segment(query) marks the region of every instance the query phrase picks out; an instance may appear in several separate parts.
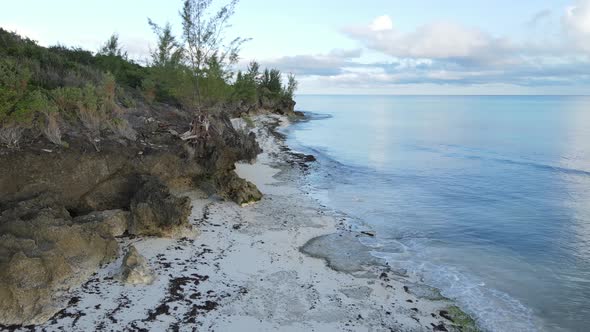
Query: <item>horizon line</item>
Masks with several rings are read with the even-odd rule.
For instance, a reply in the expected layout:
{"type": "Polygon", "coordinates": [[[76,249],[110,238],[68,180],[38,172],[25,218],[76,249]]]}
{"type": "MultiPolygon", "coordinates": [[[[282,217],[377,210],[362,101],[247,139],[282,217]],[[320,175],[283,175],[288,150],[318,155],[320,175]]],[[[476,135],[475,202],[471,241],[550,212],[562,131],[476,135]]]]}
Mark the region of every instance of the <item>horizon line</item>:
{"type": "Polygon", "coordinates": [[[450,97],[454,96],[461,97],[467,97],[471,96],[476,97],[492,97],[496,96],[500,97],[504,96],[523,97],[590,97],[590,94],[523,94],[360,94],[330,93],[305,93],[301,94],[295,94],[295,97],[300,96],[402,96],[400,97],[406,96],[410,97],[413,96],[436,97],[450,97]]]}

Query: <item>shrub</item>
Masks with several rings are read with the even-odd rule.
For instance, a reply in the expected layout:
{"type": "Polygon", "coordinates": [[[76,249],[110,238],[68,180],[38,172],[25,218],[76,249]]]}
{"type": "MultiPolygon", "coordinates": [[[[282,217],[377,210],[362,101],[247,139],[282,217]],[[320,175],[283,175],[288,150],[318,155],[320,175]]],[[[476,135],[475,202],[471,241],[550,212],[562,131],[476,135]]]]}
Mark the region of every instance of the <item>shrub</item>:
{"type": "Polygon", "coordinates": [[[120,118],[114,118],[109,122],[110,128],[114,133],[120,137],[125,138],[132,141],[135,141],[137,137],[137,133],[131,126],[127,120],[120,118]]]}
{"type": "Polygon", "coordinates": [[[81,122],[92,134],[97,135],[99,134],[102,127],[102,123],[105,117],[103,109],[99,103],[99,98],[94,87],[88,84],[84,89],[81,90],[82,94],[80,99],[77,104],[78,108],[78,117],[81,122]]]}
{"type": "Polygon", "coordinates": [[[144,79],[142,82],[142,90],[144,97],[147,101],[151,103],[152,102],[156,99],[156,86],[155,82],[151,79],[147,78],[149,79],[144,79]]]}
{"type": "Polygon", "coordinates": [[[73,120],[77,119],[77,115],[79,107],[79,103],[82,99],[82,89],[73,87],[63,87],[51,91],[51,96],[59,111],[69,120],[73,120]]]}
{"type": "Polygon", "coordinates": [[[59,124],[58,115],[55,111],[50,113],[46,113],[46,120],[45,125],[42,129],[44,136],[51,142],[57,145],[64,145],[61,138],[61,130],[59,124]]]}
{"type": "Polygon", "coordinates": [[[20,100],[15,104],[9,120],[22,126],[30,127],[34,126],[38,119],[40,114],[44,114],[58,111],[56,110],[55,104],[51,102],[43,92],[38,90],[34,90],[29,92],[20,100]]]}
{"type": "Polygon", "coordinates": [[[23,136],[24,128],[14,124],[12,125],[2,125],[0,128],[0,144],[4,145],[10,148],[18,147],[19,143],[23,136]]]}
{"type": "Polygon", "coordinates": [[[233,87],[234,88],[232,101],[243,102],[250,105],[252,104],[256,104],[258,100],[257,86],[256,85],[255,77],[250,74],[244,74],[240,71],[238,72],[236,80],[233,87]]]}
{"type": "Polygon", "coordinates": [[[102,84],[102,93],[108,102],[113,103],[115,102],[116,86],[116,80],[114,76],[110,73],[106,73],[104,76],[102,84]]]}
{"type": "Polygon", "coordinates": [[[0,58],[0,121],[8,119],[14,111],[15,106],[27,93],[28,86],[31,75],[27,68],[24,68],[18,65],[16,60],[9,58],[0,58]]]}

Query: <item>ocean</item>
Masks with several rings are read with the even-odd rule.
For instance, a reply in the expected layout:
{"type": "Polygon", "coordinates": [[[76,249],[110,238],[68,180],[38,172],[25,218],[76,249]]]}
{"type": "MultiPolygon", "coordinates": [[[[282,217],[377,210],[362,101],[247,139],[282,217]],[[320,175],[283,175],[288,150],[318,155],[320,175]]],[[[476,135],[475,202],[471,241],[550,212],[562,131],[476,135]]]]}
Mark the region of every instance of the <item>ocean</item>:
{"type": "Polygon", "coordinates": [[[373,229],[377,235],[375,240],[367,243],[375,256],[385,258],[391,266],[405,269],[454,300],[477,320],[481,327],[490,331],[587,331],[590,327],[590,97],[524,96],[297,96],[297,109],[309,113],[312,120],[298,123],[287,130],[288,142],[294,149],[313,154],[319,159],[304,180],[309,192],[326,206],[345,213],[355,220],[356,227],[373,229]]]}

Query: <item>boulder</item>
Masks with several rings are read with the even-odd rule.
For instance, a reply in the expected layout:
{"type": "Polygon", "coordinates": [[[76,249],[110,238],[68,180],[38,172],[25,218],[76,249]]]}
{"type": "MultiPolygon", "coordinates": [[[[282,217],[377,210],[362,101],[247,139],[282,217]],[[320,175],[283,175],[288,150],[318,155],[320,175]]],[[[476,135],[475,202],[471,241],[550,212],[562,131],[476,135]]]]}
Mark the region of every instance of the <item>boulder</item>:
{"type": "Polygon", "coordinates": [[[139,284],[151,284],[155,279],[155,275],[153,271],[150,267],[147,261],[137,250],[133,245],[129,249],[122,262],[120,276],[123,282],[134,285],[139,284]]]}
{"type": "Polygon", "coordinates": [[[78,224],[84,224],[93,225],[98,233],[99,234],[104,237],[119,237],[125,234],[128,228],[130,214],[128,211],[120,210],[108,210],[106,211],[98,211],[82,216],[74,218],[74,222],[78,224]]]}
{"type": "Polygon", "coordinates": [[[131,213],[130,225],[129,230],[130,234],[139,235],[155,236],[174,237],[178,234],[182,233],[191,227],[188,218],[191,212],[192,206],[189,197],[177,197],[171,194],[167,186],[154,177],[146,177],[141,187],[132,199],[130,207],[131,213]]]}
{"type": "Polygon", "coordinates": [[[37,204],[29,202],[3,212],[0,217],[0,325],[26,325],[43,323],[67,305],[67,291],[82,284],[104,264],[114,259],[118,252],[118,245],[114,238],[108,234],[97,234],[94,223],[75,224],[65,209],[57,207],[46,207],[36,211],[31,211],[26,208],[37,204]]]}
{"type": "Polygon", "coordinates": [[[233,170],[229,172],[219,173],[216,177],[216,185],[220,195],[225,198],[233,201],[242,206],[250,204],[261,200],[263,195],[253,183],[239,177],[233,170]]]}

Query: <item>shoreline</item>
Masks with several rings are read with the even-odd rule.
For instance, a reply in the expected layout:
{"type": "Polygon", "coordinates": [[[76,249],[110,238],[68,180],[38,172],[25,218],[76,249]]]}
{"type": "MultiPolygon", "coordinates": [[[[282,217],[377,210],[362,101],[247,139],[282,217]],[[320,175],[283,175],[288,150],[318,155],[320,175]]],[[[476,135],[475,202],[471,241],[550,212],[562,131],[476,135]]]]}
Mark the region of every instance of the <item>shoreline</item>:
{"type": "Polygon", "coordinates": [[[297,156],[272,132],[275,125],[286,125],[284,116],[255,116],[256,133],[263,152],[254,164],[237,164],[237,175],[257,185],[264,196],[260,202],[243,207],[200,192],[189,193],[193,206],[189,222],[201,231],[199,236],[179,239],[143,238],[119,239],[122,249],[133,244],[155,270],[156,280],[151,285],[131,286],[119,282],[116,277],[123,256],[105,267],[73,294],[68,306],[47,323],[36,328],[50,330],[165,330],[181,331],[200,330],[255,330],[259,331],[282,330],[354,331],[373,330],[418,331],[474,331],[475,327],[470,319],[435,290],[410,279],[401,271],[393,271],[369,253],[370,249],[360,244],[359,237],[370,236],[346,230],[346,219],[321,206],[298,188],[294,179],[300,175],[297,166],[305,164],[305,155],[297,156]]]}

